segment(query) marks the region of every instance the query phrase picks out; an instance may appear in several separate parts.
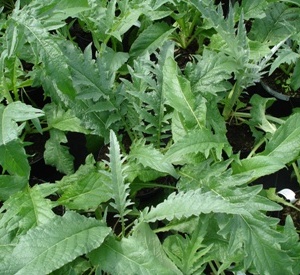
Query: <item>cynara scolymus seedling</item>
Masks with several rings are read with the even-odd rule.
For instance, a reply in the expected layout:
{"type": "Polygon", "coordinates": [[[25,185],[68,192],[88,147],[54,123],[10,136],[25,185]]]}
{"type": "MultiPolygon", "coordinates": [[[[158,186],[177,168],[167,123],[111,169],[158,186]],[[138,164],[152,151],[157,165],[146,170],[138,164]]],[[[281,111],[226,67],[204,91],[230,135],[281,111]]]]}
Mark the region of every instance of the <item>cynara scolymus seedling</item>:
{"type": "MultiPolygon", "coordinates": [[[[254,96],[251,102],[253,107],[247,117],[254,133],[266,141],[264,149],[259,153],[254,149],[245,160],[233,153],[226,136],[226,121],[222,115],[224,96],[233,86],[229,81],[234,73],[243,84],[251,85],[251,69],[259,67],[253,60],[258,60],[264,45],[254,52],[248,44],[243,23],[235,24],[242,18],[240,6],[235,6],[236,17],[231,12],[225,20],[223,14],[211,1],[140,1],[52,0],[48,1],[32,1],[25,7],[17,5],[5,22],[0,38],[0,45],[11,58],[30,64],[28,73],[17,61],[10,67],[5,56],[1,66],[6,78],[6,83],[14,83],[16,90],[20,89],[19,81],[32,81],[30,85],[39,85],[49,101],[41,110],[14,100],[14,90],[9,88],[13,99],[9,104],[2,94],[0,109],[1,124],[0,153],[0,165],[8,172],[0,176],[0,274],[20,274],[197,274],[235,272],[258,274],[298,274],[300,270],[298,234],[290,217],[282,225],[268,214],[282,207],[269,199],[261,185],[252,185],[253,180],[272,173],[297,160],[300,148],[297,113],[285,119],[276,119],[264,114],[269,101],[254,96]],[[199,20],[215,29],[215,34],[207,47],[183,66],[177,62],[171,14],[176,14],[179,18],[200,16],[199,20]],[[24,134],[24,121],[28,121],[35,132],[49,132],[44,153],[45,161],[57,167],[66,176],[54,182],[29,183],[28,177],[30,172],[20,135],[24,134]],[[101,141],[99,153],[88,155],[82,165],[74,172],[68,148],[65,145],[67,132],[79,132],[88,137],[92,135],[101,141]],[[71,29],[75,25],[80,28],[80,34],[89,34],[89,45],[84,49],[67,33],[77,36],[71,29]],[[192,15],[181,9],[189,5],[192,15]],[[222,43],[218,47],[215,43],[218,37],[222,43]],[[19,171],[25,160],[25,169],[19,171]]],[[[247,20],[255,14],[263,17],[266,2],[242,1],[247,20]]],[[[190,25],[191,37],[199,32],[190,25]]]]}

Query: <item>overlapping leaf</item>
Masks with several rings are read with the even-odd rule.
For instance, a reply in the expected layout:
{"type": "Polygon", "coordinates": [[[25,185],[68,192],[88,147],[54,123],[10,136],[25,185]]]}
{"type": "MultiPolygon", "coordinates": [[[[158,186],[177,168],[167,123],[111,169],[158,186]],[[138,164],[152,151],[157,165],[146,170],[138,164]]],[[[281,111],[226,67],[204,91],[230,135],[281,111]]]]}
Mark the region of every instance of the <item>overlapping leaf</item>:
{"type": "Polygon", "coordinates": [[[147,145],[141,140],[136,142],[135,142],[131,148],[130,154],[129,157],[136,159],[137,162],[142,164],[145,167],[149,167],[153,169],[164,173],[169,174],[176,178],[177,177],[178,177],[176,172],[172,164],[164,160],[164,155],[159,151],[152,146],[154,145],[147,145]]]}
{"type": "Polygon", "coordinates": [[[9,198],[0,209],[2,213],[5,212],[1,218],[0,223],[0,228],[5,228],[9,232],[17,231],[17,234],[23,234],[33,227],[41,225],[46,223],[54,217],[54,214],[51,209],[52,208],[50,202],[46,200],[38,188],[31,188],[27,187],[21,192],[16,193],[9,198]]]}
{"type": "Polygon", "coordinates": [[[147,224],[140,224],[136,229],[132,235],[119,241],[113,238],[107,238],[107,239],[100,248],[94,251],[89,255],[92,262],[95,266],[98,266],[105,271],[112,274],[149,274],[147,275],[156,274],[182,274],[176,267],[172,261],[165,254],[159,240],[147,224]]]}
{"type": "Polygon", "coordinates": [[[111,197],[111,189],[109,185],[110,180],[108,176],[98,171],[98,170],[90,155],[87,160],[85,165],[83,165],[73,174],[69,176],[65,176],[61,181],[57,183],[59,187],[62,191],[61,197],[58,199],[58,203],[66,206],[70,209],[85,210],[95,209],[103,202],[108,201],[111,197]]]}
{"type": "Polygon", "coordinates": [[[171,106],[176,110],[180,112],[184,118],[187,124],[192,126],[196,126],[200,128],[203,126],[203,118],[199,117],[198,114],[196,102],[196,98],[191,89],[190,82],[182,76],[178,75],[178,68],[176,62],[170,56],[166,61],[163,67],[162,74],[163,72],[163,79],[162,90],[164,95],[167,100],[167,104],[171,106]]]}
{"type": "Polygon", "coordinates": [[[200,153],[204,154],[207,159],[210,153],[215,152],[217,159],[221,159],[222,150],[226,144],[226,140],[221,136],[215,135],[207,129],[203,128],[192,131],[187,134],[172,145],[165,155],[167,161],[173,162],[182,161],[186,155],[193,153],[200,153]]]}
{"type": "Polygon", "coordinates": [[[22,236],[9,258],[6,258],[4,263],[0,268],[2,274],[47,274],[57,269],[78,257],[100,246],[110,231],[110,229],[97,220],[91,218],[87,218],[74,212],[68,212],[62,217],[56,216],[47,223],[38,226],[32,229],[22,236]]]}

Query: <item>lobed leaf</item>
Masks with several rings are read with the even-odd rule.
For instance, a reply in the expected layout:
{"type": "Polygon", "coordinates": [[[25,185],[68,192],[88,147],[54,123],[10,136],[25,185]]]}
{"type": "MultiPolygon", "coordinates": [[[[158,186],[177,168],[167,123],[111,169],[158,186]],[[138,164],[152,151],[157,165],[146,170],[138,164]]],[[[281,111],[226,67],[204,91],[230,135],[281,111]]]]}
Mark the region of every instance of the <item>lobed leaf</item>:
{"type": "Polygon", "coordinates": [[[285,38],[289,37],[296,30],[294,29],[296,26],[299,32],[299,24],[300,22],[298,14],[299,12],[299,8],[290,8],[286,3],[275,2],[268,5],[266,12],[266,16],[262,18],[254,20],[249,36],[250,39],[259,41],[265,43],[269,43],[273,45],[277,44],[285,38]],[[293,26],[289,23],[289,22],[293,22],[293,26]]]}
{"type": "Polygon", "coordinates": [[[261,274],[277,274],[279,275],[283,273],[293,275],[292,263],[292,259],[285,251],[281,249],[281,245],[285,240],[285,236],[272,228],[273,226],[271,218],[263,216],[249,217],[233,216],[228,222],[224,228],[219,233],[222,235],[228,235],[230,244],[229,249],[233,251],[242,245],[245,255],[244,264],[245,268],[251,272],[252,269],[261,274]]]}
{"type": "Polygon", "coordinates": [[[109,233],[110,229],[97,220],[91,218],[87,218],[74,212],[68,212],[62,217],[56,216],[47,223],[38,226],[28,231],[25,235],[21,237],[18,243],[5,263],[1,268],[1,273],[6,274],[47,274],[61,267],[79,256],[87,253],[101,245],[106,237],[109,233]]]}
{"type": "Polygon", "coordinates": [[[185,155],[192,153],[200,153],[204,154],[207,159],[212,150],[215,152],[218,159],[221,159],[222,150],[225,145],[226,141],[221,137],[215,135],[207,129],[203,128],[202,129],[198,129],[190,132],[173,144],[170,148],[165,155],[165,160],[171,162],[175,162],[180,161],[184,159],[185,155]]]}
{"type": "Polygon", "coordinates": [[[133,203],[128,199],[129,195],[128,188],[129,190],[129,184],[125,182],[124,170],[123,165],[124,159],[121,154],[119,144],[115,134],[111,129],[110,134],[110,141],[109,160],[111,187],[110,185],[113,202],[111,204],[118,212],[121,218],[124,219],[125,216],[129,211],[127,207],[133,203]]]}
{"type": "Polygon", "coordinates": [[[30,167],[24,147],[23,143],[18,139],[17,139],[4,144],[0,145],[0,163],[4,170],[6,170],[12,175],[23,177],[27,179],[29,178],[30,171],[30,167]]]}
{"type": "Polygon", "coordinates": [[[59,130],[64,131],[78,132],[87,134],[89,133],[85,128],[81,126],[81,122],[79,118],[75,116],[75,114],[70,110],[65,111],[62,107],[57,105],[53,103],[44,106],[43,111],[45,112],[47,119],[48,127],[54,128],[59,130]]]}
{"type": "Polygon", "coordinates": [[[280,161],[284,164],[289,163],[293,161],[299,156],[300,148],[300,129],[298,126],[300,115],[299,113],[295,113],[288,118],[275,132],[267,143],[265,149],[261,154],[262,155],[267,157],[270,159],[280,161]]]}
{"type": "Polygon", "coordinates": [[[54,214],[51,209],[52,207],[49,201],[45,199],[39,188],[29,188],[28,186],[20,192],[14,194],[6,201],[4,203],[0,210],[3,214],[0,221],[0,228],[5,228],[9,232],[17,231],[17,235],[23,234],[33,227],[42,225],[46,223],[54,217],[54,214]]]}
{"type": "Polygon", "coordinates": [[[165,173],[169,174],[176,178],[178,177],[176,172],[174,168],[171,163],[164,160],[164,155],[159,151],[153,147],[153,144],[146,145],[143,141],[144,140],[139,140],[133,144],[130,151],[129,158],[133,158],[137,160],[137,164],[138,163],[142,164],[145,167],[149,167],[155,170],[165,173]]]}
{"type": "Polygon", "coordinates": [[[89,254],[89,257],[94,265],[111,274],[146,274],[150,275],[155,274],[182,274],[164,252],[159,240],[147,224],[141,222],[135,230],[132,236],[130,236],[119,241],[112,237],[106,239],[102,246],[89,254]]]}
{"type": "Polygon", "coordinates": [[[81,166],[75,173],[64,177],[61,181],[57,183],[62,192],[60,197],[57,202],[68,207],[69,209],[84,210],[96,209],[102,202],[108,201],[111,197],[111,187],[109,186],[110,178],[103,173],[101,173],[95,165],[95,163],[91,161],[91,156],[89,156],[86,164],[81,166]]]}
{"type": "Polygon", "coordinates": [[[40,117],[44,115],[43,111],[26,104],[19,101],[17,101],[5,106],[0,104],[0,119],[1,123],[0,128],[0,145],[4,145],[13,140],[17,139],[20,133],[20,128],[17,122],[21,122],[40,117]]]}
{"type": "Polygon", "coordinates": [[[56,167],[58,171],[59,171],[66,174],[72,174],[74,171],[74,165],[73,161],[74,157],[69,153],[68,147],[65,146],[60,143],[66,143],[67,139],[64,132],[61,131],[56,129],[51,129],[50,132],[50,137],[46,142],[44,155],[45,163],[56,167]]]}
{"type": "Polygon", "coordinates": [[[167,58],[162,70],[163,76],[162,91],[164,96],[167,100],[167,104],[171,106],[176,110],[182,114],[187,123],[194,126],[195,125],[200,128],[203,126],[201,120],[200,120],[196,111],[196,100],[195,96],[192,92],[190,82],[182,76],[179,76],[177,70],[177,64],[172,57],[167,58]]]}
{"type": "Polygon", "coordinates": [[[210,191],[208,192],[204,192],[200,189],[195,190],[190,190],[186,192],[178,192],[177,194],[173,193],[163,202],[152,208],[147,212],[143,216],[143,221],[148,222],[154,222],[158,220],[163,220],[165,219],[170,221],[174,219],[186,218],[193,216],[197,216],[203,213],[207,214],[212,212],[216,213],[239,214],[247,214],[247,210],[240,207],[240,205],[231,203],[225,198],[221,196],[210,191]]]}
{"type": "Polygon", "coordinates": [[[28,182],[26,177],[21,177],[17,175],[13,176],[9,175],[0,175],[0,200],[3,201],[7,200],[10,196],[17,192],[22,190],[26,187],[28,182]]]}
{"type": "Polygon", "coordinates": [[[170,235],[164,240],[163,247],[167,254],[181,271],[185,274],[202,274],[206,266],[206,262],[210,260],[209,252],[213,246],[213,244],[207,245],[203,243],[207,231],[208,221],[208,216],[202,220],[205,220],[198,223],[191,235],[185,234],[185,236],[178,234],[170,235]]]}

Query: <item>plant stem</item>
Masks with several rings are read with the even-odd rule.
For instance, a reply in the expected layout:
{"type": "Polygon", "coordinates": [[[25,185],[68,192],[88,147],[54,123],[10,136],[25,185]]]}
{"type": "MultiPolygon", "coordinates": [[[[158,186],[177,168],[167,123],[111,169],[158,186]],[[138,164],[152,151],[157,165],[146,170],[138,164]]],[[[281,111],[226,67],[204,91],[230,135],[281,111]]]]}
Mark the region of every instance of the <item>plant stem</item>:
{"type": "Polygon", "coordinates": [[[224,116],[225,120],[227,120],[230,116],[232,112],[233,107],[242,92],[242,87],[240,86],[240,82],[241,81],[237,80],[234,85],[232,89],[228,95],[226,99],[225,104],[222,115],[224,116]]]}
{"type": "Polygon", "coordinates": [[[247,157],[247,159],[253,156],[256,151],[266,140],[265,138],[262,138],[254,147],[251,151],[247,157]]]}
{"type": "Polygon", "coordinates": [[[217,275],[218,273],[218,272],[215,267],[213,263],[212,262],[211,260],[209,263],[209,265],[210,267],[213,273],[213,274],[217,275]]]}
{"type": "MultiPolygon", "coordinates": [[[[286,121],[285,120],[275,117],[268,115],[264,116],[270,121],[280,124],[282,124],[286,121]]],[[[247,118],[252,118],[252,115],[249,113],[238,112],[234,112],[233,115],[233,116],[247,118]]]]}

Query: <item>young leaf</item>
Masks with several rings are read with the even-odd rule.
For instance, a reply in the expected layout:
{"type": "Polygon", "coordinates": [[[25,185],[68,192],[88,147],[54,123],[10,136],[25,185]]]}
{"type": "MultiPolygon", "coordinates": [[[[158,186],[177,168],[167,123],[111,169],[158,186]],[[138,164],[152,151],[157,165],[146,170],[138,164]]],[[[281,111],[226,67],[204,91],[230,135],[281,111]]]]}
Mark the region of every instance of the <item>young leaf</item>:
{"type": "Polygon", "coordinates": [[[67,139],[64,132],[61,131],[56,129],[51,129],[50,132],[50,137],[47,141],[45,145],[45,150],[44,155],[45,163],[56,167],[58,171],[59,171],[66,174],[72,174],[74,170],[74,166],[73,161],[74,157],[70,154],[67,147],[63,145],[60,144],[62,143],[66,143],[67,139]]]}
{"type": "Polygon", "coordinates": [[[110,229],[97,220],[91,218],[87,218],[74,212],[68,212],[62,217],[56,216],[47,223],[36,227],[28,231],[26,235],[22,236],[10,256],[1,267],[1,273],[18,274],[47,274],[57,269],[78,257],[100,246],[110,231],[110,229]]]}
{"type": "Polygon", "coordinates": [[[130,236],[119,241],[112,237],[106,239],[101,247],[90,253],[89,257],[94,265],[99,267],[106,272],[113,274],[160,274],[164,275],[171,274],[182,274],[165,254],[159,240],[147,224],[141,222],[135,230],[132,236],[130,236]]]}
{"type": "Polygon", "coordinates": [[[124,227],[125,215],[131,211],[127,208],[133,203],[128,199],[129,195],[129,184],[125,182],[124,170],[123,163],[125,159],[121,156],[119,144],[115,134],[111,129],[110,134],[110,139],[109,160],[108,164],[110,168],[110,174],[109,174],[111,182],[111,196],[114,201],[110,205],[118,211],[118,215],[121,219],[123,229],[124,231],[124,227]]]}

